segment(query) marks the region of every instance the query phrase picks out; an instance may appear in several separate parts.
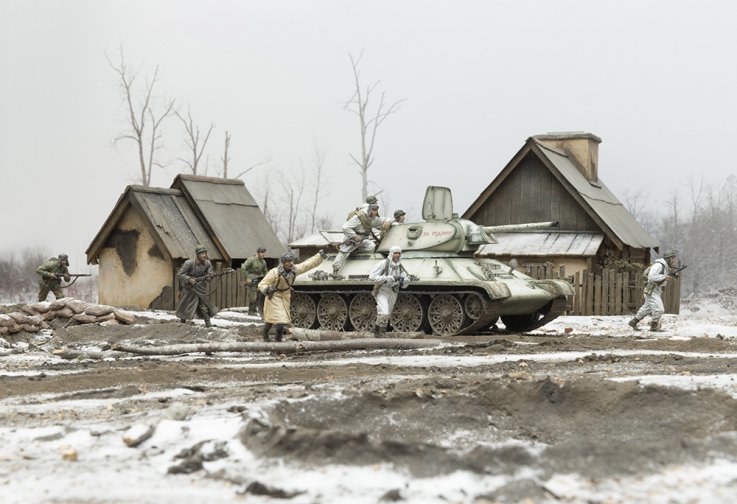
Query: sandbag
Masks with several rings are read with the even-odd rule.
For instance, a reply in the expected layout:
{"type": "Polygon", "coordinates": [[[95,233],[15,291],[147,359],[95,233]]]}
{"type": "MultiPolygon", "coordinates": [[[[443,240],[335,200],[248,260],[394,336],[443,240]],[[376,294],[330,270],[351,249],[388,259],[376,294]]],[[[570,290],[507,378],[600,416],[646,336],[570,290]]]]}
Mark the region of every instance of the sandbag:
{"type": "Polygon", "coordinates": [[[7,328],[9,334],[13,334],[22,331],[23,329],[22,325],[15,325],[7,328]]]}
{"type": "Polygon", "coordinates": [[[77,299],[74,299],[66,303],[66,306],[71,309],[75,313],[81,313],[85,312],[85,310],[89,308],[89,304],[77,299]]]}
{"type": "Polygon", "coordinates": [[[59,317],[68,318],[72,318],[75,314],[75,313],[72,309],[67,306],[66,306],[61,309],[57,311],[56,312],[56,316],[59,317]]]}
{"type": "Polygon", "coordinates": [[[44,321],[41,315],[34,315],[36,316],[29,317],[29,321],[28,324],[36,326],[41,326],[44,322],[44,321]]]}
{"type": "Polygon", "coordinates": [[[33,316],[38,314],[38,312],[33,309],[30,305],[23,305],[20,310],[28,315],[33,316]]]}
{"type": "Polygon", "coordinates": [[[21,326],[24,331],[31,333],[35,333],[40,331],[40,328],[34,325],[30,324],[24,324],[21,326]]]}
{"type": "Polygon", "coordinates": [[[48,302],[39,302],[30,305],[37,313],[42,314],[47,313],[49,310],[50,303],[48,302]]]}
{"type": "Polygon", "coordinates": [[[117,319],[113,318],[113,319],[106,320],[100,323],[101,326],[106,326],[104,327],[119,325],[119,323],[117,319]]]}
{"type": "Polygon", "coordinates": [[[53,320],[57,317],[58,311],[54,310],[50,310],[43,314],[43,319],[47,321],[53,320]]]}
{"type": "Polygon", "coordinates": [[[0,314],[0,327],[9,327],[15,325],[15,320],[7,315],[3,314],[0,314]]]}
{"type": "Polygon", "coordinates": [[[28,319],[28,315],[20,312],[12,312],[7,314],[10,317],[14,320],[16,324],[22,324],[27,323],[28,319]]]}
{"type": "Polygon", "coordinates": [[[71,318],[74,320],[82,324],[94,323],[97,321],[97,317],[96,317],[82,313],[78,314],[76,314],[71,318]]]}
{"type": "Polygon", "coordinates": [[[66,302],[73,300],[74,298],[69,297],[65,297],[56,300],[52,302],[49,306],[50,311],[51,310],[57,310],[61,309],[66,306],[66,302]]]}
{"type": "Polygon", "coordinates": [[[126,324],[131,325],[135,323],[136,319],[134,315],[127,312],[122,311],[118,310],[114,310],[114,315],[117,320],[126,324]]]}
{"type": "Polygon", "coordinates": [[[112,312],[110,313],[102,316],[96,317],[96,322],[104,322],[110,320],[114,320],[116,315],[112,312]]]}
{"type": "Polygon", "coordinates": [[[85,310],[85,314],[98,317],[104,316],[113,313],[114,309],[113,307],[104,305],[91,305],[85,310]]]}

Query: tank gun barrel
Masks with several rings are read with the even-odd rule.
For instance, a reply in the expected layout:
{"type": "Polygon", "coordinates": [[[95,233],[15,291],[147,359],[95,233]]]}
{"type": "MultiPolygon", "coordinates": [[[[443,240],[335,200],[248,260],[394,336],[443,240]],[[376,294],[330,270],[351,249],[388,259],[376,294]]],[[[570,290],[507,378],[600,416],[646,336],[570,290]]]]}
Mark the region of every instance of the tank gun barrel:
{"type": "Polygon", "coordinates": [[[559,226],[559,221],[548,221],[546,222],[542,222],[519,224],[492,226],[484,226],[483,228],[486,233],[498,233],[522,231],[555,227],[559,226]]]}

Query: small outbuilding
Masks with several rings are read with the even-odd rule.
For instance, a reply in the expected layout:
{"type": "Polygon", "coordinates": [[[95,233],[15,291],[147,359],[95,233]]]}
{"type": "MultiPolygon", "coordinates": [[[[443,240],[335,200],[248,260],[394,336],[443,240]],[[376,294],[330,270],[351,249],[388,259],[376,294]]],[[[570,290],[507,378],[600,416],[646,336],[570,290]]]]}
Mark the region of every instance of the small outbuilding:
{"type": "Polygon", "coordinates": [[[651,249],[657,250],[658,244],[642,227],[599,178],[598,146],[602,139],[590,133],[575,132],[571,133],[554,133],[530,137],[521,148],[464,213],[462,217],[483,225],[491,226],[550,221],[559,221],[559,227],[535,231],[496,234],[500,243],[482,247],[478,254],[491,255],[502,260],[515,257],[521,266],[533,264],[552,264],[553,268],[564,266],[567,274],[585,270],[598,273],[603,267],[617,261],[647,264],[650,260],[651,249]]]}
{"type": "MultiPolygon", "coordinates": [[[[242,180],[215,178],[181,174],[174,179],[170,188],[154,188],[135,185],[127,186],[107,219],[86,251],[88,264],[99,264],[99,303],[117,306],[144,309],[174,309],[178,298],[179,287],[176,273],[186,259],[193,257],[196,245],[205,245],[216,269],[237,268],[261,246],[266,247],[270,265],[275,265],[285,250],[242,180]]],[[[233,274],[233,278],[224,279],[220,307],[233,306],[237,297],[237,275],[233,274]]]]}

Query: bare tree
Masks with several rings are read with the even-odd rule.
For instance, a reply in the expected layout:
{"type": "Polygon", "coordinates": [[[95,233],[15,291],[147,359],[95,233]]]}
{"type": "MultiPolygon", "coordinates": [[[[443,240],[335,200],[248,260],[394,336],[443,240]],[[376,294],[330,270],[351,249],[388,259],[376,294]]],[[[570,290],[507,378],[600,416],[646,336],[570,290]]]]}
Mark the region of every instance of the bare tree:
{"type": "Polygon", "coordinates": [[[367,190],[368,184],[368,171],[374,162],[373,153],[378,128],[390,115],[398,111],[400,104],[407,99],[401,99],[387,105],[385,92],[381,92],[376,109],[372,112],[368,108],[372,98],[372,94],[376,91],[380,81],[366,87],[362,87],[360,79],[360,71],[359,67],[363,52],[356,58],[349,52],[349,58],[351,62],[353,72],[355,89],[350,99],[345,103],[344,108],[357,115],[359,119],[361,139],[361,153],[360,157],[349,154],[354,163],[358,166],[362,179],[362,200],[365,200],[368,194],[367,190]]]}
{"type": "Polygon", "coordinates": [[[192,174],[197,175],[199,163],[212,131],[215,125],[211,123],[203,139],[200,138],[200,130],[199,126],[195,125],[188,106],[186,118],[176,110],[175,113],[182,123],[185,129],[187,136],[185,140],[187,146],[191,152],[191,160],[182,158],[177,158],[181,161],[185,163],[192,174]]]}
{"type": "Polygon", "coordinates": [[[311,225],[310,229],[313,234],[316,230],[317,220],[317,210],[320,200],[324,198],[322,183],[323,182],[325,158],[326,154],[325,151],[320,149],[316,145],[315,149],[314,166],[314,188],[313,205],[311,219],[311,225]]]}
{"type": "MultiPolygon", "coordinates": [[[[295,239],[298,232],[298,227],[300,223],[298,221],[299,217],[305,214],[300,211],[302,199],[305,187],[304,167],[300,165],[300,170],[297,176],[281,174],[279,182],[281,188],[283,192],[282,199],[287,214],[286,231],[286,242],[289,243],[295,239]]],[[[303,228],[299,230],[302,234],[304,232],[303,228]]]]}
{"type": "Polygon", "coordinates": [[[128,113],[128,130],[115,139],[116,145],[119,140],[127,139],[134,141],[138,148],[138,155],[141,173],[140,183],[145,186],[150,186],[152,169],[154,166],[163,167],[156,159],[156,152],[160,147],[159,142],[161,138],[160,129],[163,121],[174,112],[175,100],[167,100],[161,107],[159,112],[154,111],[154,90],[158,80],[159,66],[155,68],[153,78],[145,83],[142,90],[142,99],[137,101],[134,97],[135,91],[134,86],[138,73],[131,73],[127,66],[123,52],[121,47],[120,52],[120,61],[117,66],[106,56],[108,63],[118,76],[121,94],[128,113]]]}
{"type": "Polygon", "coordinates": [[[253,164],[248,167],[244,170],[239,173],[233,178],[239,178],[257,167],[265,165],[271,162],[271,160],[270,156],[267,156],[260,161],[253,164]]]}
{"type": "Polygon", "coordinates": [[[223,178],[228,178],[228,165],[230,160],[229,153],[229,148],[231,137],[228,131],[225,131],[225,137],[224,154],[221,158],[223,165],[223,170],[222,174],[223,178]]]}

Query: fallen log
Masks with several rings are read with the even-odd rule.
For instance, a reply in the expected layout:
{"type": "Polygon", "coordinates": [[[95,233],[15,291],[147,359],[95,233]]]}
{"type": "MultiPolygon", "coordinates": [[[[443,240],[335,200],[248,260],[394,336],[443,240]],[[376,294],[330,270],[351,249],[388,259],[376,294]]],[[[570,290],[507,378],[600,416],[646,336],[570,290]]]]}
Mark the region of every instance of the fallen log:
{"type": "Polygon", "coordinates": [[[67,360],[78,359],[85,359],[102,360],[107,358],[111,358],[115,359],[125,357],[131,357],[129,353],[125,352],[108,350],[107,351],[83,350],[60,349],[53,351],[54,356],[67,360]]]}
{"type": "Polygon", "coordinates": [[[189,353],[244,352],[261,352],[298,353],[318,351],[367,350],[390,349],[394,350],[428,348],[440,345],[441,341],[433,339],[371,339],[359,339],[332,341],[266,342],[258,342],[202,343],[173,345],[151,346],[142,347],[121,342],[114,345],[113,350],[145,355],[176,355],[189,353]]]}
{"type": "MultiPolygon", "coordinates": [[[[341,331],[334,331],[319,329],[307,329],[294,327],[289,329],[289,339],[295,339],[301,341],[331,341],[342,340],[365,339],[374,339],[373,333],[366,331],[352,331],[347,332],[341,331]]],[[[422,332],[390,332],[385,334],[387,339],[424,339],[427,335],[422,332]]]]}

